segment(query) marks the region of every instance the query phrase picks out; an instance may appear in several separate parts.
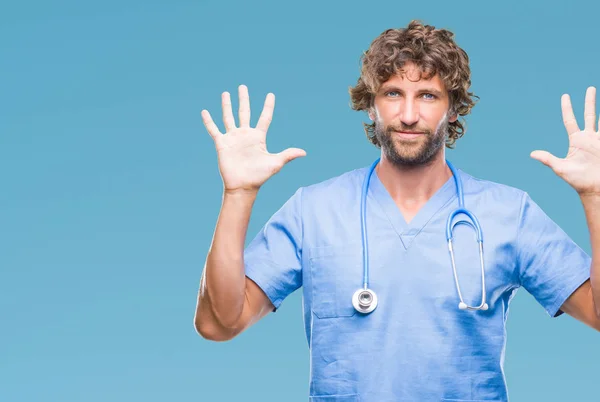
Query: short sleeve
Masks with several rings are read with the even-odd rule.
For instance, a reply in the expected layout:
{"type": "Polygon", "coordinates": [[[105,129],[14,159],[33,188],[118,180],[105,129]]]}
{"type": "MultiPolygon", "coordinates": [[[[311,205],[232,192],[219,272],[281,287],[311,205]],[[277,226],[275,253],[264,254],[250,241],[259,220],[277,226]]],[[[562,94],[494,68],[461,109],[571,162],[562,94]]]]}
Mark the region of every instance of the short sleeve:
{"type": "Polygon", "coordinates": [[[301,199],[302,195],[302,187],[293,194],[279,210],[274,213],[248,245],[244,252],[245,275],[252,280],[262,289],[273,304],[276,311],[286,297],[301,286],[302,280],[302,229],[301,199]]]}
{"type": "Polygon", "coordinates": [[[568,235],[551,219],[544,212],[530,197],[527,193],[523,193],[517,238],[517,261],[521,284],[543,307],[552,318],[563,314],[560,308],[567,298],[590,277],[591,257],[572,241],[568,235]]]}

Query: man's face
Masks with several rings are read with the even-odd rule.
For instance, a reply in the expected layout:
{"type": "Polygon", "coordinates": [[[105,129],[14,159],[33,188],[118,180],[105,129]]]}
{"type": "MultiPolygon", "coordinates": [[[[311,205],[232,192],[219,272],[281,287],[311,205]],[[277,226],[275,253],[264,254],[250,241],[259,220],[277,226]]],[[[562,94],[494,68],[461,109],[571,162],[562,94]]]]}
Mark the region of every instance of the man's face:
{"type": "Polygon", "coordinates": [[[426,164],[431,161],[434,157],[444,146],[449,122],[456,121],[457,116],[448,116],[449,98],[443,82],[437,74],[429,79],[419,79],[419,69],[413,63],[407,62],[404,67],[404,72],[393,76],[382,85],[375,97],[374,106],[369,115],[375,123],[375,134],[380,143],[385,156],[393,163],[398,166],[413,166],[426,164]]]}

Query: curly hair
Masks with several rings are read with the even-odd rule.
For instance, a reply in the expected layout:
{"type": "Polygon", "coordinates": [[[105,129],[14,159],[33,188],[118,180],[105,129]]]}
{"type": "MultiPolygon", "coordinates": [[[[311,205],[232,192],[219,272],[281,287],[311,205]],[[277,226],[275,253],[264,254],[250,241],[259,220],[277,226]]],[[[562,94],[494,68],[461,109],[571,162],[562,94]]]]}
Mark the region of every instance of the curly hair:
{"type": "MultiPolygon", "coordinates": [[[[449,94],[449,115],[468,115],[476,102],[471,97],[480,99],[468,90],[471,84],[469,61],[468,54],[455,43],[453,33],[445,29],[437,29],[430,25],[425,25],[414,19],[406,28],[386,30],[375,39],[361,57],[362,64],[361,73],[356,86],[349,89],[352,109],[358,111],[368,111],[373,107],[375,95],[381,85],[394,75],[401,71],[406,62],[412,62],[420,69],[422,77],[426,79],[439,74],[449,94]]],[[[467,123],[457,120],[449,124],[449,130],[446,146],[453,149],[456,140],[464,135],[467,123]]],[[[366,135],[370,142],[379,147],[381,146],[375,135],[375,122],[370,124],[363,123],[366,135]]]]}

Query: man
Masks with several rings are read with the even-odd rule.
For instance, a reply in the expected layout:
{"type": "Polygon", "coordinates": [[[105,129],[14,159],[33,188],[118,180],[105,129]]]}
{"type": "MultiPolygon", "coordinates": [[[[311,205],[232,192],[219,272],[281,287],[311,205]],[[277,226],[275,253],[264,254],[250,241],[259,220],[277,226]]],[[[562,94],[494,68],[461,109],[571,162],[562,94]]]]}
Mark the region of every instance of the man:
{"type": "Polygon", "coordinates": [[[454,43],[452,33],[413,21],[405,29],[387,30],[375,39],[363,57],[361,76],[350,92],[354,110],[365,110],[373,123],[364,126],[369,140],[381,149],[381,158],[370,167],[357,169],[326,181],[299,189],[270,219],[245,250],[244,243],[252,207],[260,186],[291,160],[305,155],[304,150],[291,148],[277,154],[267,153],[265,139],[274,108],[274,96],[269,94],[256,128],[249,128],[250,112],[247,88],[240,85],[239,127],[235,126],[229,94],[223,93],[223,117],[226,133],[221,134],[206,110],[202,112],[203,120],[216,145],[224,189],[222,207],[202,277],[195,320],[197,331],[206,339],[221,341],[231,339],[280,306],[283,299],[302,285],[306,334],[310,350],[310,395],[314,401],[508,401],[503,369],[506,311],[518,287],[525,287],[552,317],[567,313],[600,332],[600,139],[595,127],[595,88],[589,88],[586,94],[584,130],[578,128],[568,96],[561,98],[564,121],[570,140],[569,154],[563,160],[543,151],[534,151],[531,156],[550,167],[579,193],[585,210],[593,251],[591,259],[521,190],[475,178],[445,161],[445,146],[452,147],[465,130],[457,117],[469,114],[473,105],[467,54],[454,43]]]}

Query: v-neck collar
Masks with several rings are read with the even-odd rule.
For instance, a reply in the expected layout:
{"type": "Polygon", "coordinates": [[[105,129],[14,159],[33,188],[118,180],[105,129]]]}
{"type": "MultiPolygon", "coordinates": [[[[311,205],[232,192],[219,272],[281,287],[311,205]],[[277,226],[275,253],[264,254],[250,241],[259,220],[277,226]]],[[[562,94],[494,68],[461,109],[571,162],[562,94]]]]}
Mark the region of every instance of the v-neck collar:
{"type": "Polygon", "coordinates": [[[456,189],[453,175],[448,179],[419,210],[408,224],[403,215],[390,194],[378,177],[376,169],[374,170],[369,184],[369,193],[380,206],[398,235],[405,249],[408,249],[413,240],[424,227],[439,210],[449,201],[451,197],[456,196],[456,189]]]}

